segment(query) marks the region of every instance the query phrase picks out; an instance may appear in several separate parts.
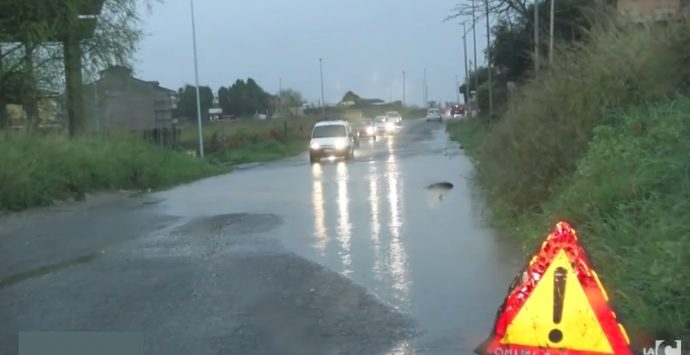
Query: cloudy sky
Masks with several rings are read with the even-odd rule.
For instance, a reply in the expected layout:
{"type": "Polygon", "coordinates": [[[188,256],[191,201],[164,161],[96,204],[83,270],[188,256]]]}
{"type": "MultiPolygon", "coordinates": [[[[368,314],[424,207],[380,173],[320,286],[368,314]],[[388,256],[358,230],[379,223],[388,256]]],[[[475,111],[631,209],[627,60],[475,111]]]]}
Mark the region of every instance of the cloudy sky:
{"type": "MultiPolygon", "coordinates": [[[[337,102],[348,89],[364,97],[398,100],[402,99],[402,71],[406,71],[406,98],[408,103],[423,104],[423,74],[426,67],[430,100],[454,101],[456,74],[462,80],[464,69],[460,20],[442,22],[458,0],[351,0],[347,1],[325,0],[258,0],[250,1],[228,0],[194,0],[200,85],[210,85],[215,92],[218,87],[228,85],[240,78],[253,77],[267,92],[276,92],[280,86],[300,90],[308,101],[317,103],[320,98],[319,59],[323,57],[325,98],[328,103],[337,102]]],[[[194,80],[192,37],[189,0],[166,0],[155,4],[151,13],[144,17],[144,29],[148,36],[141,44],[134,66],[136,75],[143,79],[160,81],[163,86],[175,89],[194,80]]],[[[486,45],[484,23],[477,25],[477,42],[480,64],[485,62],[483,51],[486,45]]],[[[468,53],[472,53],[472,39],[468,34],[468,53]]]]}

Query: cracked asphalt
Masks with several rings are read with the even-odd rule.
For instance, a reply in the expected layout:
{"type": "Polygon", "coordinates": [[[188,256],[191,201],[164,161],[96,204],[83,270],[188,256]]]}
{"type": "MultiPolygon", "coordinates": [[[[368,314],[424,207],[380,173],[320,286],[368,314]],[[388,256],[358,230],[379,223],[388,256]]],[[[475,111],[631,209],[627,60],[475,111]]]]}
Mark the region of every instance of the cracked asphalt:
{"type": "Polygon", "coordinates": [[[373,141],[363,141],[354,162],[333,161],[310,165],[305,154],[271,163],[240,166],[236,171],[156,193],[132,195],[126,193],[98,194],[87,199],[0,217],[0,354],[18,354],[19,331],[137,331],[143,334],[145,354],[468,354],[488,336],[496,311],[523,260],[519,246],[487,226],[482,198],[471,183],[472,164],[455,142],[450,142],[441,124],[408,119],[399,133],[373,141]]]}

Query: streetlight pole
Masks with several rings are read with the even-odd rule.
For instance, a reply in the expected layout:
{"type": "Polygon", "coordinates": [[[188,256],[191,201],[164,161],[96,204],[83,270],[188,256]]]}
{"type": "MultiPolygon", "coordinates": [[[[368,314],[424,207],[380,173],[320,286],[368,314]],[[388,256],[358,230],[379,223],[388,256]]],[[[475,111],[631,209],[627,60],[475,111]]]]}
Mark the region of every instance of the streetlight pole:
{"type": "Polygon", "coordinates": [[[403,81],[402,84],[402,104],[404,108],[406,101],[406,74],[404,70],[402,72],[403,81]]]}
{"type": "Polygon", "coordinates": [[[321,100],[322,110],[322,114],[325,115],[325,99],[323,83],[323,71],[322,58],[319,58],[320,72],[321,93],[321,100]]]}
{"type": "Polygon", "coordinates": [[[489,4],[488,0],[485,0],[486,14],[487,43],[487,57],[488,75],[489,89],[488,87],[489,95],[489,118],[493,117],[493,93],[492,68],[491,60],[490,41],[490,23],[489,4]]]}
{"type": "Polygon", "coordinates": [[[193,37],[194,66],[195,73],[196,95],[197,115],[198,129],[198,133],[199,147],[200,157],[204,158],[203,130],[201,116],[200,95],[198,75],[198,68],[197,53],[196,38],[194,12],[194,5],[193,0],[190,0],[193,37]]]}
{"type": "Polygon", "coordinates": [[[549,50],[549,64],[552,64],[553,60],[554,42],[555,12],[555,0],[550,0],[550,29],[549,50]]]}

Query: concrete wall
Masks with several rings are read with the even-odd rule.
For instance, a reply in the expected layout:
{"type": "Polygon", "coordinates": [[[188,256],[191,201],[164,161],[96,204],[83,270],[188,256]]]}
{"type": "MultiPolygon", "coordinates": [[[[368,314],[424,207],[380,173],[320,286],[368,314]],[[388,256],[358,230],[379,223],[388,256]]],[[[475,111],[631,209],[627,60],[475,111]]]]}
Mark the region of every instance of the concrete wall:
{"type": "Polygon", "coordinates": [[[84,102],[87,127],[92,131],[138,131],[160,127],[166,127],[171,124],[173,104],[171,97],[173,93],[159,87],[154,83],[136,79],[128,75],[106,75],[98,81],[84,87],[84,102]]]}

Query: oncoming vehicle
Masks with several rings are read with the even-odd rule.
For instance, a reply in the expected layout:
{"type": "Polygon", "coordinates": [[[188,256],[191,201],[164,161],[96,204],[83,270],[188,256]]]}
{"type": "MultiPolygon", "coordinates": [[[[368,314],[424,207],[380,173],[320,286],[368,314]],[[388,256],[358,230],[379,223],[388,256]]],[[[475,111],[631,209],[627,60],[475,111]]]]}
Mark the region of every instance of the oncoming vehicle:
{"type": "Polygon", "coordinates": [[[384,135],[389,134],[394,134],[398,125],[395,124],[394,120],[386,116],[377,116],[375,123],[377,133],[384,135]]]}
{"type": "Polygon", "coordinates": [[[428,122],[433,120],[441,122],[443,121],[443,117],[441,111],[437,108],[429,108],[427,111],[426,117],[426,121],[428,122]]]}
{"type": "Polygon", "coordinates": [[[396,111],[390,111],[386,113],[386,117],[390,120],[395,124],[397,125],[401,125],[402,123],[402,117],[400,113],[396,111]]]}
{"type": "Polygon", "coordinates": [[[346,159],[350,159],[354,158],[354,151],[356,147],[356,139],[352,128],[348,122],[340,120],[334,121],[326,121],[318,122],[314,127],[311,136],[309,154],[311,163],[317,162],[324,157],[342,157],[346,159]]]}
{"type": "Polygon", "coordinates": [[[374,121],[374,123],[375,129],[377,134],[385,134],[386,132],[386,123],[387,121],[386,116],[377,116],[374,121]]]}
{"type": "Polygon", "coordinates": [[[360,119],[356,121],[354,125],[355,127],[355,131],[358,137],[365,137],[372,138],[375,142],[376,138],[376,128],[373,120],[364,118],[365,119],[360,119]]]}

